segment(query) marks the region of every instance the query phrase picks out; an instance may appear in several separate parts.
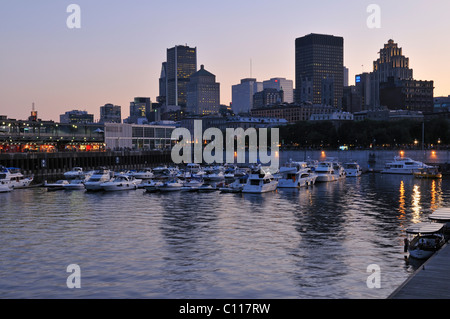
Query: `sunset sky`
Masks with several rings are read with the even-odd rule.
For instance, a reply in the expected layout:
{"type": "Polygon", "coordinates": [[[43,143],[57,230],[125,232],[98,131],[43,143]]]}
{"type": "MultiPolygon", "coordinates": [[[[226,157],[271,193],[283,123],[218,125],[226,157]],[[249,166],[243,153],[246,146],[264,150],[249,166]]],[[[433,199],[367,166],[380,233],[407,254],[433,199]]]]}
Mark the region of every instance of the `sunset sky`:
{"type": "Polygon", "coordinates": [[[261,81],[274,77],[284,77],[295,81],[295,39],[310,33],[322,33],[344,37],[344,64],[349,68],[350,84],[354,84],[354,74],[370,71],[380,49],[390,38],[399,44],[414,70],[414,78],[418,80],[434,80],[436,96],[450,96],[450,18],[450,0],[425,1],[421,0],[371,1],[354,0],[338,1],[327,0],[313,1],[289,0],[229,0],[225,1],[205,0],[168,0],[164,1],[134,0],[127,1],[111,0],[2,0],[0,12],[0,115],[6,115],[10,118],[23,119],[28,118],[34,101],[40,119],[59,121],[59,115],[74,109],[85,110],[99,118],[99,107],[107,103],[122,105],[122,118],[128,117],[130,101],[139,96],[149,97],[156,102],[161,65],[166,58],[166,49],[182,43],[197,48],[198,69],[202,63],[207,70],[213,73],[221,84],[221,104],[231,103],[231,86],[250,76],[250,59],[252,63],[252,76],[261,81]],[[65,23],[69,15],[65,10],[72,2],[81,6],[81,29],[69,29],[65,23]],[[381,29],[368,28],[366,21],[370,14],[365,10],[373,2],[381,7],[381,29]]]}

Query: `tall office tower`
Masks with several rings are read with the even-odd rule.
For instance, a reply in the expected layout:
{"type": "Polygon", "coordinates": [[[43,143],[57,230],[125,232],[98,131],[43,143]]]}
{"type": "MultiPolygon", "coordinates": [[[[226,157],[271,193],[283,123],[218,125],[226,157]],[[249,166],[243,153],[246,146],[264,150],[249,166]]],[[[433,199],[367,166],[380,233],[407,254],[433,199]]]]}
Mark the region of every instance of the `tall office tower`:
{"type": "Polygon", "coordinates": [[[278,91],[283,91],[284,101],[285,102],[289,103],[293,103],[294,101],[294,95],[293,82],[292,80],[288,80],[285,78],[272,78],[269,80],[263,81],[263,89],[275,89],[278,91]]]}
{"type": "Polygon", "coordinates": [[[201,114],[201,115],[218,113],[220,106],[220,83],[216,83],[216,76],[204,69],[204,65],[201,65],[200,70],[190,76],[190,81],[187,87],[187,112],[193,114],[201,114]]]}
{"type": "Polygon", "coordinates": [[[166,90],[166,105],[173,105],[183,107],[185,107],[187,102],[187,87],[191,75],[197,71],[197,59],[196,48],[192,48],[188,46],[176,46],[167,50],[167,59],[165,69],[165,74],[167,83],[166,90]]]}
{"type": "Polygon", "coordinates": [[[349,86],[349,70],[348,68],[344,66],[343,74],[344,78],[343,86],[345,87],[349,86]]]}
{"type": "MultiPolygon", "coordinates": [[[[310,34],[300,38],[297,38],[295,42],[296,78],[296,93],[295,102],[307,102],[303,88],[308,87],[301,82],[306,81],[312,81],[312,104],[323,104],[322,90],[326,84],[332,84],[332,88],[333,94],[326,95],[327,104],[329,104],[329,97],[332,95],[332,107],[341,108],[342,102],[344,78],[343,51],[343,38],[330,35],[314,34],[310,34]]],[[[326,86],[328,91],[330,86],[326,86]]]]}
{"type": "Polygon", "coordinates": [[[373,62],[373,71],[371,76],[372,88],[372,104],[377,107],[380,106],[380,83],[388,82],[388,77],[393,77],[400,80],[413,80],[413,70],[409,68],[409,58],[402,55],[402,48],[399,48],[397,43],[390,39],[387,44],[385,44],[383,49],[380,50],[378,59],[373,62]]]}
{"type": "Polygon", "coordinates": [[[361,73],[363,74],[356,75],[355,78],[355,85],[357,89],[361,99],[361,110],[369,110],[373,109],[372,89],[371,80],[371,74],[369,73],[361,73]]]}
{"type": "Polygon", "coordinates": [[[137,97],[133,100],[135,101],[130,102],[130,115],[125,121],[126,123],[133,124],[137,124],[149,121],[149,117],[151,113],[152,109],[151,108],[152,106],[151,99],[147,97],[137,97]]]}
{"type": "Polygon", "coordinates": [[[254,94],[263,90],[263,82],[257,82],[255,78],[245,78],[247,79],[242,79],[240,84],[234,85],[232,87],[232,109],[235,114],[246,114],[250,113],[250,112],[253,107],[253,98],[254,94]]]}
{"type": "Polygon", "coordinates": [[[100,123],[121,123],[122,119],[121,118],[121,106],[110,104],[104,104],[106,105],[100,107],[100,123]]]}

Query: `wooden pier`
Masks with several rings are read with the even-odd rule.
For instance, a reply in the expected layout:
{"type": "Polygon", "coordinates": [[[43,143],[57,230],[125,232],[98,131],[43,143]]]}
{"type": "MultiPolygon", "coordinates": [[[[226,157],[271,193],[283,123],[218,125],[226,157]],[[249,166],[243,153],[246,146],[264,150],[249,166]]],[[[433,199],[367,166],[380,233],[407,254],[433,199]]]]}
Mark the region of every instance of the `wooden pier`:
{"type": "Polygon", "coordinates": [[[450,245],[447,244],[437,252],[428,260],[409,278],[387,298],[390,299],[450,299],[450,245]]]}

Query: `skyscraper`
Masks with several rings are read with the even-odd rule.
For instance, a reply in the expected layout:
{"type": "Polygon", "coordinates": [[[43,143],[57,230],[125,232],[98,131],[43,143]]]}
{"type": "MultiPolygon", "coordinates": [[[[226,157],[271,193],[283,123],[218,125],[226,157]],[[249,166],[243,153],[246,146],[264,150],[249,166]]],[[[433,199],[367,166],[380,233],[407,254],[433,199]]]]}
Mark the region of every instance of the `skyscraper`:
{"type": "Polygon", "coordinates": [[[371,73],[372,97],[372,102],[373,106],[378,107],[380,106],[380,84],[383,83],[388,82],[388,78],[392,77],[399,80],[413,80],[413,70],[409,68],[409,59],[402,54],[402,48],[399,48],[397,43],[390,39],[379,52],[379,58],[373,62],[373,72],[371,73]]]}
{"type": "Polygon", "coordinates": [[[102,106],[100,108],[100,123],[121,123],[122,119],[121,118],[121,106],[115,105],[109,103],[102,106]]]}
{"type": "Polygon", "coordinates": [[[250,112],[253,107],[253,98],[254,94],[263,90],[263,83],[258,81],[254,78],[245,78],[247,79],[242,79],[240,84],[234,85],[232,87],[232,109],[235,114],[239,114],[244,113],[246,114],[250,112]]]}
{"type": "Polygon", "coordinates": [[[161,84],[167,83],[161,93],[161,85],[160,88],[160,97],[165,92],[166,100],[166,105],[173,105],[182,107],[186,107],[187,101],[187,87],[191,75],[197,71],[197,59],[196,48],[192,48],[188,46],[176,46],[167,50],[167,60],[165,65],[163,64],[160,81],[161,84]]]}
{"type": "Polygon", "coordinates": [[[288,80],[285,78],[272,78],[269,80],[263,81],[263,89],[275,89],[278,91],[283,91],[284,101],[282,102],[293,103],[294,101],[294,97],[293,82],[292,80],[288,80]]]}
{"type": "Polygon", "coordinates": [[[341,108],[342,102],[344,78],[343,51],[343,38],[330,35],[314,34],[310,34],[303,37],[297,38],[295,42],[296,80],[296,91],[295,102],[307,102],[307,88],[312,81],[312,104],[322,104],[331,105],[337,108],[341,108]],[[323,91],[324,87],[327,90],[325,95],[323,91]]]}
{"type": "Polygon", "coordinates": [[[190,81],[187,87],[187,112],[194,114],[211,114],[219,112],[220,102],[220,84],[216,82],[216,76],[204,69],[204,65],[201,65],[200,70],[190,76],[190,81]]]}

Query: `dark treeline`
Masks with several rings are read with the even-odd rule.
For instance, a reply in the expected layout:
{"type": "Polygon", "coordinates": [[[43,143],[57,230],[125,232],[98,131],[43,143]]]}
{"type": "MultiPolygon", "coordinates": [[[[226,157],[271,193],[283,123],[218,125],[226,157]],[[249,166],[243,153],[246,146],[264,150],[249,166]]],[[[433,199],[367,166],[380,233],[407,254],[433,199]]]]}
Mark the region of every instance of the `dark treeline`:
{"type": "Polygon", "coordinates": [[[337,148],[345,144],[351,148],[388,147],[392,148],[399,147],[419,148],[422,147],[422,135],[424,135],[424,147],[429,148],[432,144],[434,148],[443,147],[447,147],[450,143],[450,127],[449,122],[445,119],[434,119],[436,120],[425,121],[424,127],[421,121],[408,120],[390,121],[375,121],[371,120],[342,122],[338,125],[334,125],[331,121],[318,122],[306,121],[299,122],[282,127],[280,127],[280,138],[281,142],[284,147],[333,148],[337,148]]]}

